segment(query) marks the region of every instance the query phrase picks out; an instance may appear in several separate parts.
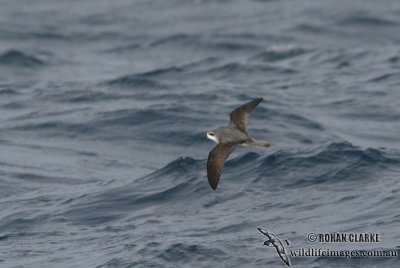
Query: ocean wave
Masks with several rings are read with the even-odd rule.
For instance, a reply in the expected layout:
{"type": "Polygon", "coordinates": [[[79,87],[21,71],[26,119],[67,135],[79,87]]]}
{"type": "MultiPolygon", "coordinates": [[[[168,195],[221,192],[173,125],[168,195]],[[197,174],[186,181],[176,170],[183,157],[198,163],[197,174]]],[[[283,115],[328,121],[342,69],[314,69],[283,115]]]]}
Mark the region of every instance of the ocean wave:
{"type": "Polygon", "coordinates": [[[42,40],[48,40],[52,41],[57,40],[61,41],[72,40],[74,39],[74,36],[70,36],[60,32],[58,29],[29,29],[12,26],[6,27],[0,27],[0,38],[6,40],[29,40],[33,39],[42,40]]]}
{"type": "Polygon", "coordinates": [[[400,73],[398,72],[389,72],[391,73],[386,73],[375,77],[368,80],[367,82],[373,82],[378,83],[390,81],[396,82],[397,84],[400,83],[400,73]]]}
{"type": "Polygon", "coordinates": [[[377,27],[394,26],[398,26],[399,23],[396,21],[391,19],[380,17],[376,17],[371,15],[363,14],[359,14],[352,14],[345,18],[337,22],[337,24],[346,26],[351,27],[355,26],[372,27],[377,27]]]}
{"type": "MultiPolygon", "coordinates": [[[[191,203],[194,198],[198,201],[197,206],[207,208],[237,199],[246,199],[255,187],[259,191],[268,191],[287,188],[312,187],[323,184],[327,187],[335,185],[369,183],[373,182],[382,171],[386,170],[391,166],[395,167],[400,164],[400,156],[388,153],[384,150],[373,149],[369,148],[363,149],[346,142],[335,142],[326,145],[309,149],[301,148],[294,150],[278,150],[265,155],[253,152],[249,152],[228,160],[221,178],[220,191],[227,194],[215,199],[210,198],[213,192],[209,187],[206,177],[206,161],[202,159],[195,159],[188,157],[178,158],[156,171],[143,177],[136,179],[129,184],[87,197],[85,202],[70,207],[63,215],[67,215],[79,224],[88,224],[98,221],[103,223],[124,217],[131,210],[145,210],[151,207],[163,208],[164,213],[186,210],[185,204],[191,203]],[[101,210],[101,216],[96,212],[101,210]]],[[[191,204],[190,208],[195,209],[196,205],[191,204]]]]}
{"type": "Polygon", "coordinates": [[[123,95],[123,96],[116,94],[98,91],[93,91],[89,89],[85,90],[83,90],[65,91],[60,93],[60,94],[49,96],[49,94],[45,94],[47,99],[53,97],[53,99],[59,102],[68,103],[94,103],[119,99],[125,99],[130,96],[123,95]]]}
{"type": "MultiPolygon", "coordinates": [[[[132,89],[134,91],[138,91],[141,89],[167,90],[173,88],[169,81],[177,78],[181,79],[185,77],[193,78],[200,75],[199,71],[208,68],[218,62],[218,58],[212,57],[208,57],[203,59],[198,60],[177,66],[172,65],[167,67],[157,68],[142,72],[140,72],[122,76],[102,82],[98,85],[103,86],[132,89]]],[[[142,90],[140,90],[139,94],[145,95],[149,93],[142,90]]],[[[170,93],[174,95],[174,92],[170,93]]]]}
{"type": "MultiPolygon", "coordinates": [[[[34,95],[37,100],[44,101],[48,101],[67,104],[82,103],[94,103],[106,101],[111,101],[121,99],[125,99],[130,97],[130,95],[119,92],[104,89],[104,87],[91,84],[72,83],[68,83],[52,84],[54,83],[48,85],[43,89],[36,90],[34,95]]],[[[81,111],[89,109],[87,108],[76,109],[81,111]]]]}
{"type": "Polygon", "coordinates": [[[200,197],[208,190],[208,185],[204,184],[205,181],[201,180],[195,175],[200,166],[204,161],[195,160],[191,158],[179,158],[160,169],[144,177],[135,180],[130,184],[115,188],[104,192],[89,196],[79,203],[68,207],[61,215],[72,219],[74,223],[79,224],[104,223],[118,219],[127,215],[129,211],[133,209],[137,211],[141,210],[145,210],[150,206],[157,204],[167,204],[172,207],[176,204],[190,200],[195,196],[200,197]]]}
{"type": "Polygon", "coordinates": [[[237,41],[229,40],[225,40],[227,41],[220,41],[208,42],[207,44],[207,48],[210,49],[217,50],[221,50],[225,52],[230,51],[237,51],[246,50],[251,51],[258,50],[262,47],[260,45],[253,43],[237,41]]]}
{"type": "Polygon", "coordinates": [[[68,136],[73,137],[77,135],[86,134],[92,133],[92,134],[96,133],[96,129],[93,128],[93,125],[82,124],[69,122],[51,121],[45,121],[47,122],[23,123],[18,124],[10,129],[21,131],[36,131],[41,132],[47,136],[68,136]]]}
{"type": "Polygon", "coordinates": [[[301,23],[293,27],[292,31],[295,32],[301,32],[309,34],[324,34],[324,35],[333,33],[332,32],[332,30],[330,30],[328,31],[325,27],[311,23],[301,23]]]}
{"type": "Polygon", "coordinates": [[[103,112],[98,114],[96,121],[100,124],[104,126],[127,126],[153,124],[158,121],[168,120],[168,115],[164,114],[163,111],[152,109],[122,109],[120,110],[116,110],[108,112],[103,112]]]}
{"type": "Polygon", "coordinates": [[[201,37],[200,35],[180,34],[173,34],[168,36],[160,38],[159,39],[154,41],[149,44],[150,47],[156,47],[164,45],[175,44],[180,43],[178,44],[184,45],[195,44],[199,43],[201,37]]]}
{"type": "Polygon", "coordinates": [[[104,52],[109,53],[122,53],[131,52],[137,49],[142,48],[142,45],[139,43],[130,43],[132,44],[123,45],[114,47],[110,49],[105,50],[104,52]]]}
{"type": "Polygon", "coordinates": [[[221,34],[209,36],[194,35],[184,34],[172,34],[172,35],[164,37],[150,43],[148,47],[162,47],[167,46],[190,47],[194,47],[198,49],[208,50],[215,51],[220,51],[224,53],[242,51],[251,51],[258,50],[264,45],[254,38],[251,38],[251,35],[247,34],[221,34]]]}
{"type": "Polygon", "coordinates": [[[259,53],[258,53],[250,58],[250,60],[260,61],[271,62],[279,61],[294,58],[304,54],[308,52],[307,50],[300,47],[298,47],[290,45],[285,45],[287,46],[274,46],[259,53]]]}
{"type": "Polygon", "coordinates": [[[202,71],[198,71],[197,73],[206,75],[210,75],[215,78],[224,79],[222,78],[232,79],[243,76],[246,74],[249,74],[255,77],[260,77],[260,75],[289,75],[296,74],[298,71],[292,68],[281,67],[265,64],[261,64],[238,62],[229,62],[218,66],[212,67],[202,71]]]}
{"type": "Polygon", "coordinates": [[[157,74],[163,74],[163,72],[167,73],[173,70],[158,70],[149,73],[139,74],[127,75],[123,76],[101,83],[103,86],[103,84],[111,86],[127,87],[137,89],[165,89],[170,88],[165,84],[150,78],[146,78],[146,76],[151,76],[157,74]]]}
{"type": "Polygon", "coordinates": [[[0,54],[0,65],[7,66],[23,67],[32,68],[45,66],[46,64],[44,61],[33,55],[28,54],[18,50],[9,50],[0,54]]]}
{"type": "MultiPolygon", "coordinates": [[[[347,181],[352,184],[361,181],[368,183],[372,182],[381,171],[387,169],[388,165],[396,165],[400,162],[399,158],[393,158],[383,150],[371,149],[363,149],[346,142],[339,142],[330,144],[321,148],[316,148],[310,151],[292,153],[282,152],[268,156],[263,160],[262,167],[269,167],[261,173],[265,176],[278,176],[287,182],[282,184],[290,187],[309,186],[323,183],[326,184],[335,184],[347,181]]],[[[256,180],[257,182],[263,177],[259,176],[256,180]]]]}
{"type": "Polygon", "coordinates": [[[0,95],[17,95],[19,94],[17,90],[12,88],[11,86],[5,85],[0,85],[0,95]]]}
{"type": "Polygon", "coordinates": [[[145,77],[158,77],[158,78],[166,76],[172,76],[181,75],[185,70],[186,72],[185,68],[181,67],[173,66],[169,66],[171,67],[161,68],[157,69],[141,73],[137,74],[138,76],[145,77]]]}
{"type": "Polygon", "coordinates": [[[227,254],[223,250],[213,247],[207,247],[202,245],[192,244],[179,243],[175,243],[170,245],[161,252],[157,257],[163,260],[168,262],[186,264],[184,263],[189,263],[192,261],[200,262],[208,260],[209,258],[224,259],[227,254]]]}
{"type": "Polygon", "coordinates": [[[194,61],[177,66],[173,65],[167,67],[157,68],[142,72],[126,75],[102,82],[101,85],[118,86],[128,88],[160,89],[170,89],[171,85],[166,82],[177,78],[179,79],[188,78],[198,79],[207,76],[208,72],[213,71],[213,69],[219,61],[219,59],[215,57],[206,57],[206,58],[194,61]]]}

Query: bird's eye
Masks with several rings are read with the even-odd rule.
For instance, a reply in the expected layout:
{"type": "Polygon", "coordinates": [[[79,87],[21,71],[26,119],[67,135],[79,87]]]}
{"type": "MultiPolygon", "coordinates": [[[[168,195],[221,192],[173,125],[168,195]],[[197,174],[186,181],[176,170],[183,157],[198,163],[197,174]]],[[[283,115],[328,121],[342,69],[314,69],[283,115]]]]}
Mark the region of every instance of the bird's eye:
{"type": "Polygon", "coordinates": [[[211,132],[208,134],[211,136],[215,136],[215,133],[211,132]]]}

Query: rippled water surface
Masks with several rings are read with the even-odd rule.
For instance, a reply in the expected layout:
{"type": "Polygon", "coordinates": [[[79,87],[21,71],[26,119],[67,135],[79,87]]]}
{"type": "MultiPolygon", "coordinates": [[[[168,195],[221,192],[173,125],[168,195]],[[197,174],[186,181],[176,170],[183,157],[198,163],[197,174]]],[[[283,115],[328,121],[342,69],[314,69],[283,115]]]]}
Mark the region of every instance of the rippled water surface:
{"type": "MultiPolygon", "coordinates": [[[[262,246],[265,239],[255,228],[263,227],[291,242],[287,249],[311,248],[379,250],[383,249],[400,250],[400,2],[396,0],[372,1],[310,1],[242,1],[238,0],[106,1],[52,1],[2,0],[0,7],[0,267],[285,267],[273,248],[262,246]],[[247,131],[254,137],[272,143],[268,150],[243,148],[234,151],[227,162],[217,192],[209,187],[206,175],[206,159],[214,144],[203,138],[206,131],[226,125],[231,110],[254,97],[264,97],[263,101],[252,114],[247,131]],[[310,243],[306,237],[310,233],[380,233],[381,243],[350,244],[310,243]]],[[[290,257],[292,267],[399,267],[400,257],[360,258],[290,257]]]]}

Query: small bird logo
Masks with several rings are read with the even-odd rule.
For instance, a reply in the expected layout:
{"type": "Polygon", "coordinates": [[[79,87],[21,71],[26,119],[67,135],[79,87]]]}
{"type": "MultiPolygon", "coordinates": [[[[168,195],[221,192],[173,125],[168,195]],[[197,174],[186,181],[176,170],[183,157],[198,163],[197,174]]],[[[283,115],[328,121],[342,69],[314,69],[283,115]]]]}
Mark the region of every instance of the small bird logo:
{"type": "MultiPolygon", "coordinates": [[[[274,234],[265,229],[261,228],[257,228],[261,233],[268,237],[268,240],[264,241],[263,245],[270,246],[270,247],[274,246],[275,247],[278,254],[285,264],[289,266],[290,268],[290,261],[288,256],[285,252],[285,249],[283,244],[281,240],[274,234]]],[[[286,240],[284,240],[287,246],[290,243],[286,240]]]]}

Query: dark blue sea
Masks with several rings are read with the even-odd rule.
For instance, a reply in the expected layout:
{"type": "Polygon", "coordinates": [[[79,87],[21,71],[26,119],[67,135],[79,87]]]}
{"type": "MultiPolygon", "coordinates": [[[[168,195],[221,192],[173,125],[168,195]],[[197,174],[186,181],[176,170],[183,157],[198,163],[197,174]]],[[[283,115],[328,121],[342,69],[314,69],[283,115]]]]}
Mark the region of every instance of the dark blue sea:
{"type": "Polygon", "coordinates": [[[84,0],[56,1],[0,0],[0,268],[86,267],[90,268],[167,267],[287,267],[279,257],[274,247],[262,246],[266,238],[256,228],[265,228],[290,243],[286,248],[292,267],[400,267],[400,256],[362,257],[293,256],[291,252],[302,249],[381,251],[400,252],[400,0],[313,1],[243,0],[84,0]],[[272,145],[268,149],[239,148],[232,153],[226,163],[218,189],[214,191],[208,185],[206,167],[207,155],[216,144],[204,138],[205,132],[228,124],[230,111],[258,96],[265,99],[251,114],[247,132],[254,138],[267,141],[272,145]],[[379,242],[309,241],[309,234],[379,234],[379,242]]]}

